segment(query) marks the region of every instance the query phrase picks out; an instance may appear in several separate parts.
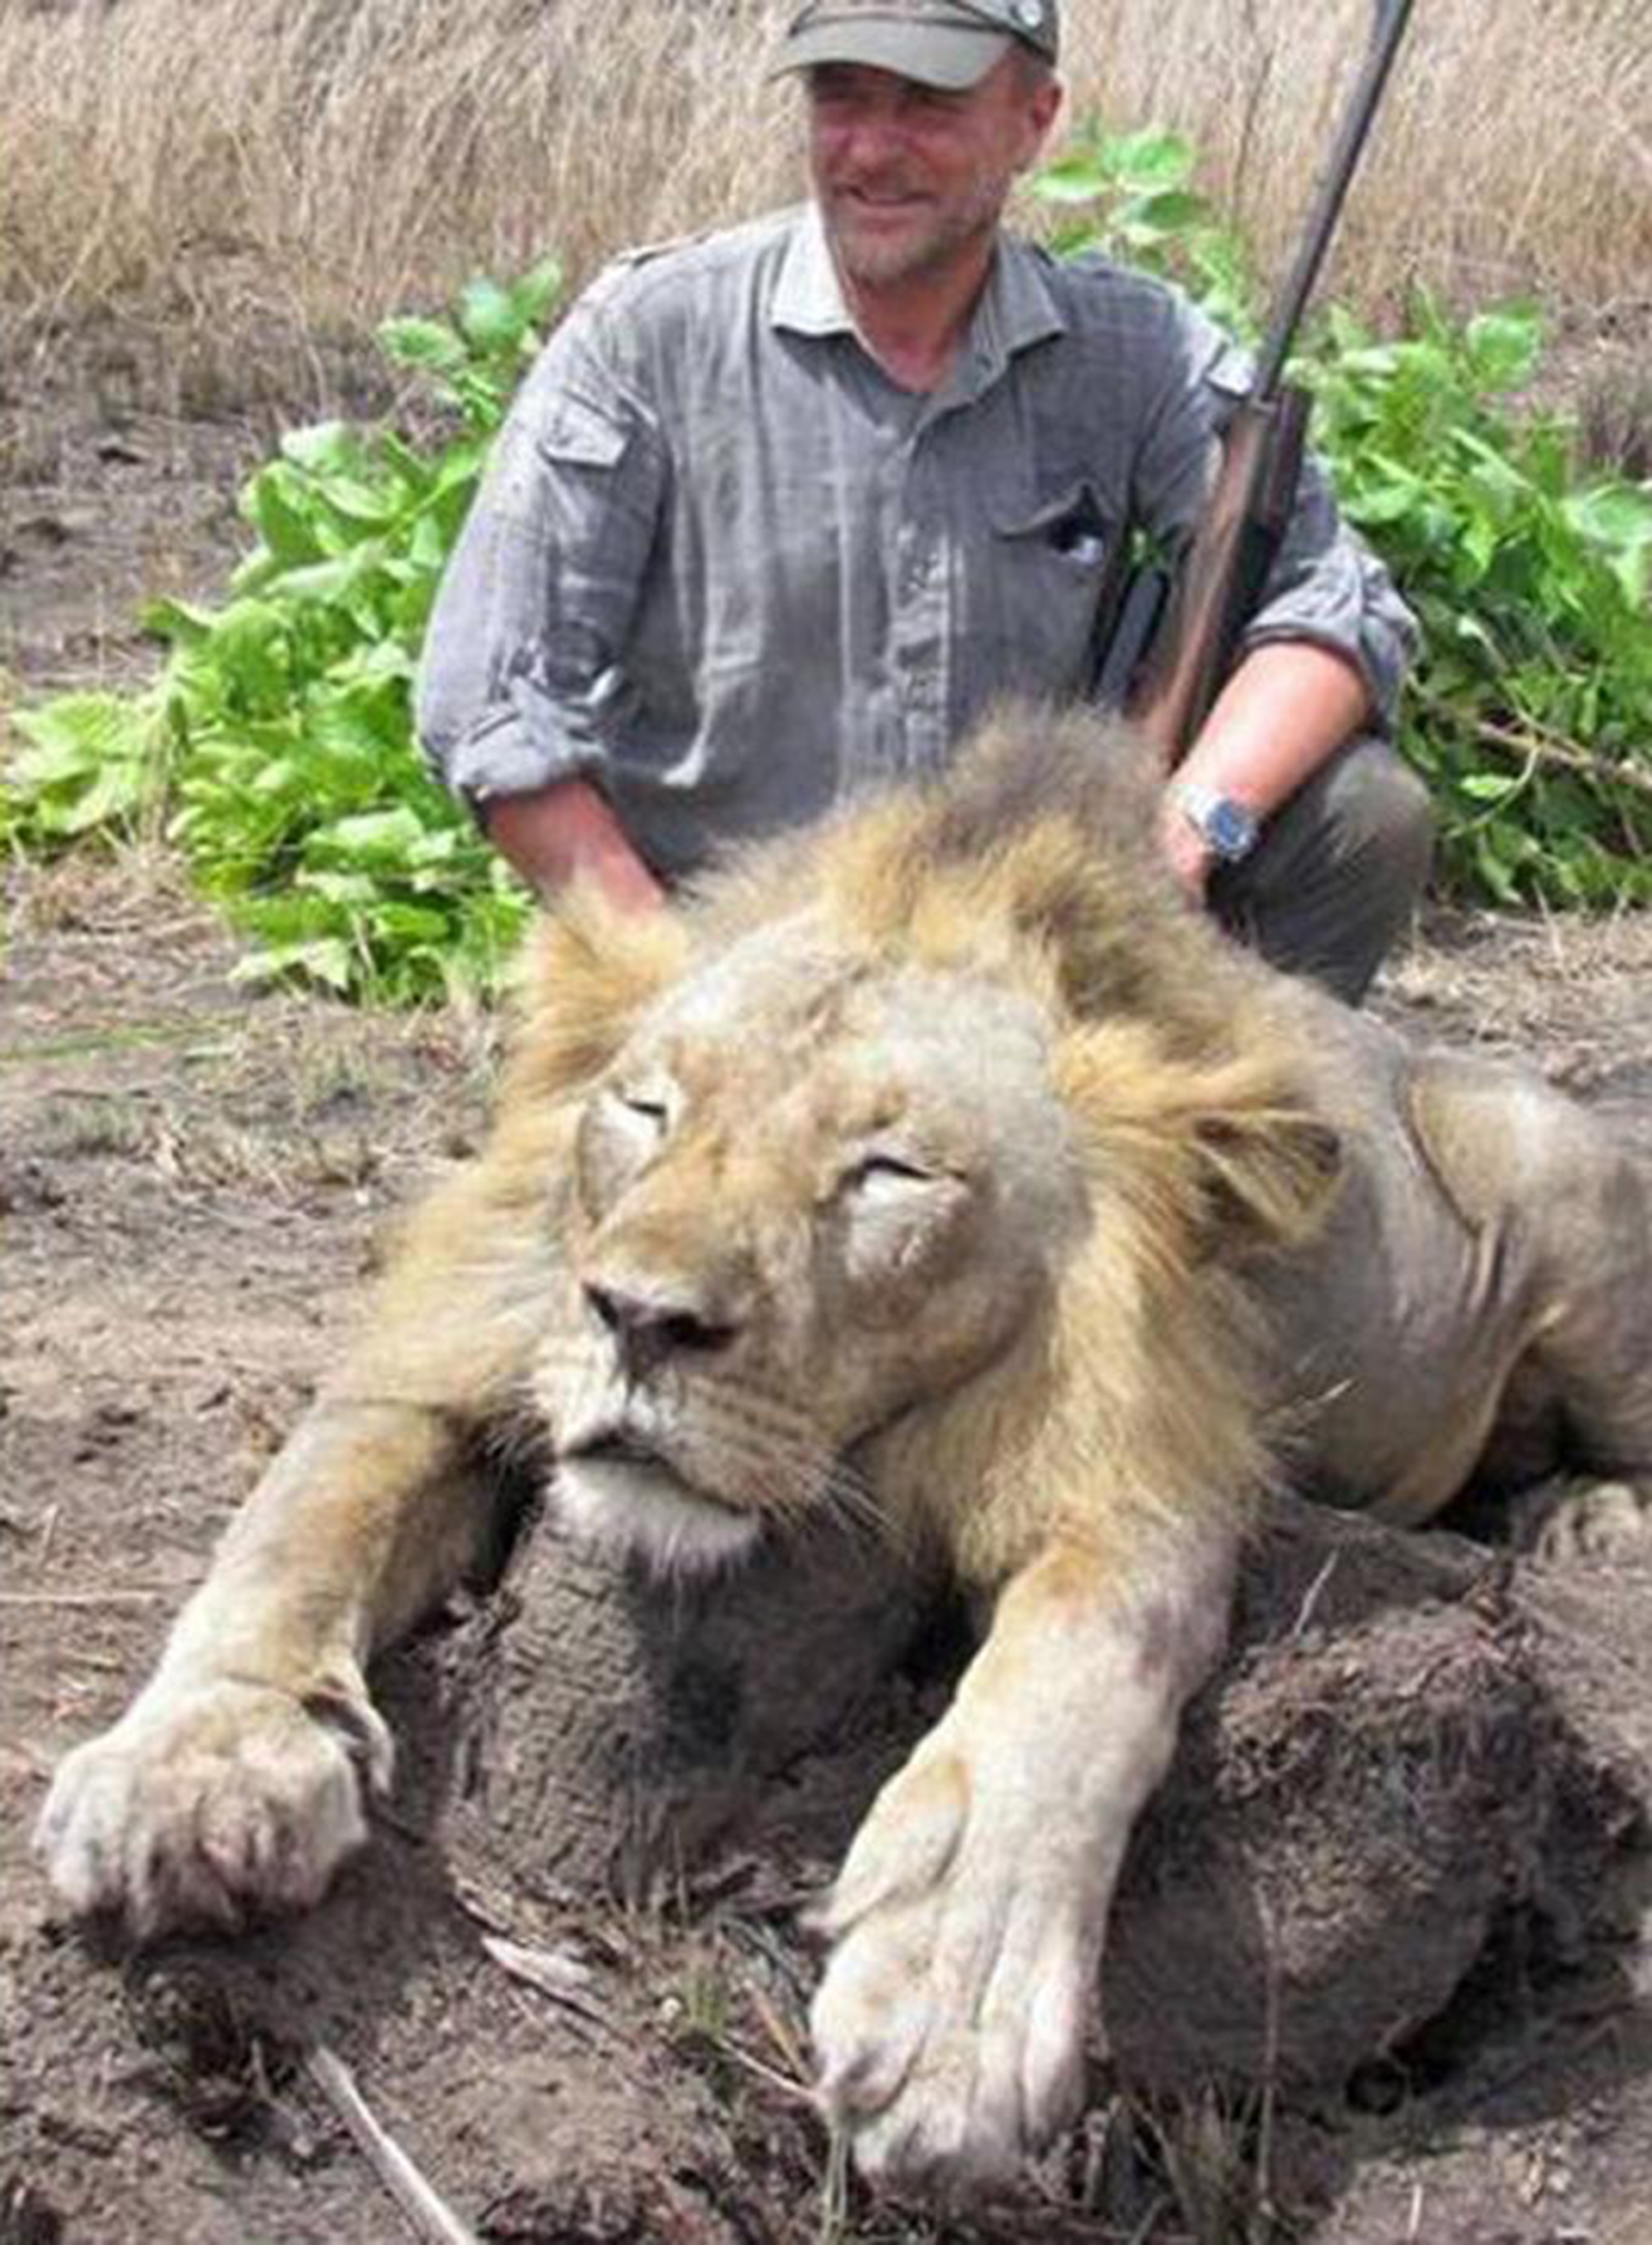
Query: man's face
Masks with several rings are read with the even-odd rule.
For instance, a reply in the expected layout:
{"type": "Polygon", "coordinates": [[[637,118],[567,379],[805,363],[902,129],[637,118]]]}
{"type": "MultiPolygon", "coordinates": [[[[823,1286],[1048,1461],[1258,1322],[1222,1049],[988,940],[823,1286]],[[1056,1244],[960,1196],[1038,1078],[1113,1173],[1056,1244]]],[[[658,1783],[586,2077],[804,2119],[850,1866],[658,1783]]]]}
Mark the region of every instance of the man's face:
{"type": "Polygon", "coordinates": [[[835,64],[816,66],[807,78],[809,173],[829,237],[845,276],[863,286],[878,287],[933,275],[992,236],[1014,177],[1032,161],[1060,106],[1060,89],[1053,78],[1032,73],[1013,54],[1005,56],[973,87],[957,92],[934,89],[864,64],[835,64]]]}

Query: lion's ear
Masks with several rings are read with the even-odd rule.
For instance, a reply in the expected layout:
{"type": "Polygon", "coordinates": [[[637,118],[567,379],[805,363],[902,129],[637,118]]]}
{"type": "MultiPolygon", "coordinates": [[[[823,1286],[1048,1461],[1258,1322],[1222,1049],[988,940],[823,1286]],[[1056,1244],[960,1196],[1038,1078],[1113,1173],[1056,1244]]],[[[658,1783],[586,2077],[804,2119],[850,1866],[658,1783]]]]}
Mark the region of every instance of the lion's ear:
{"type": "Polygon", "coordinates": [[[1344,1167],[1338,1134],[1299,1095],[1284,1058],[1263,1054],[1202,1059],[1175,1052],[1146,1021],[1115,1019],[1071,1034],[1059,1047],[1054,1072],[1057,1089],[1088,1143],[1099,1179],[1114,1178],[1176,1229],[1190,1253],[1296,1245],[1312,1236],[1327,1215],[1344,1167]]]}
{"type": "Polygon", "coordinates": [[[1210,1216],[1213,1244],[1254,1248],[1290,1248],[1302,1245],[1322,1226],[1344,1170],[1341,1141],[1334,1129],[1316,1115],[1292,1107],[1242,1106],[1207,1112],[1195,1118],[1194,1142],[1210,1216]]]}
{"type": "Polygon", "coordinates": [[[682,974],[688,960],[691,939],[680,916],[667,907],[638,913],[620,912],[584,883],[550,905],[524,953],[512,1041],[512,1075],[542,1096],[576,1089],[601,1072],[614,1056],[642,1007],[682,974]]]}

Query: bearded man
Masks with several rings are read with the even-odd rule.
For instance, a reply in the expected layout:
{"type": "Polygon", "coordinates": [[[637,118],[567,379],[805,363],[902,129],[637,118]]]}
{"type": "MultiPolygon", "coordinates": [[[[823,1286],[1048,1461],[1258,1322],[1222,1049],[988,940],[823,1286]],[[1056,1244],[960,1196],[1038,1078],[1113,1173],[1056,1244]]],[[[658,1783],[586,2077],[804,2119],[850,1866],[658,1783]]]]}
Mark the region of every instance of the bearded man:
{"type": "MultiPolygon", "coordinates": [[[[420,680],[419,727],[429,754],[518,870],[545,892],[584,872],[619,901],[645,908],[725,844],[801,823],[885,782],[941,768],[985,705],[1007,693],[1058,701],[1085,691],[1109,565],[1139,533],[1173,553],[1188,540],[1247,370],[1235,349],[1176,291],[1092,255],[1060,261],[1002,226],[1009,190],[1042,149],[1060,110],[1056,0],[810,0],[793,19],[775,65],[802,81],[812,196],[807,206],[610,266],[560,323],[515,404],[440,592],[420,680]]],[[[1175,878],[1269,957],[1357,1002],[1422,887],[1432,829],[1426,794],[1385,737],[1415,628],[1382,567],[1338,519],[1322,471],[1309,462],[1292,521],[1229,679],[1163,796],[1159,831],[1175,878]]]]}

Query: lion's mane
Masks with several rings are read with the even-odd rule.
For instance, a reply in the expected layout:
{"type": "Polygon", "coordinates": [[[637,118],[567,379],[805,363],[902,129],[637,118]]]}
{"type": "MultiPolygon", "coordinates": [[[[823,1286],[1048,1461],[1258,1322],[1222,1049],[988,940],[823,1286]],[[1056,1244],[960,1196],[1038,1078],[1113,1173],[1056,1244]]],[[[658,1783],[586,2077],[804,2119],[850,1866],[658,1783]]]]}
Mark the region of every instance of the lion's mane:
{"type": "MultiPolygon", "coordinates": [[[[645,1004],[729,945],[806,913],[870,975],[911,967],[991,978],[1033,998],[1053,1028],[1052,1084],[1081,1147],[1093,1219],[1049,1307],[989,1371],[877,1437],[869,1463],[895,1522],[938,1535],[965,1575],[999,1579],[1048,1525],[1048,1492],[1081,1487],[1109,1493],[1089,1532],[1207,1504],[1243,1507],[1272,1476],[1271,1440],[1257,1406],[1254,1272],[1269,1249],[1299,1242],[1320,1218],[1337,1167],[1335,1142],[1303,1095],[1299,1035],[1288,993],[1180,899],[1151,847],[1154,770],[1139,739],[1097,716],[1015,709],[989,722],[946,777],[853,808],[823,829],[748,851],[721,865],[671,914],[624,919],[580,893],[548,917],[525,962],[515,1034],[491,1146],[447,1219],[464,1224],[467,1193],[543,1205],[545,1177],[567,1165],[572,1117],[645,1004]]],[[[450,1366],[466,1356],[464,1335],[442,1339],[439,1304],[431,1306],[437,1351],[450,1366]]]]}

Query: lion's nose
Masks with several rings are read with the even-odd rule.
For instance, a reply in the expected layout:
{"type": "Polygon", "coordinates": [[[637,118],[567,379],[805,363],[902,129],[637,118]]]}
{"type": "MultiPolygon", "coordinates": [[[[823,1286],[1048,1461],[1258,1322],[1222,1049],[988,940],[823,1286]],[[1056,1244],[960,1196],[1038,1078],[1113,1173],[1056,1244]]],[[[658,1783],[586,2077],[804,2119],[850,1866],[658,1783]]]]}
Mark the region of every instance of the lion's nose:
{"type": "Polygon", "coordinates": [[[623,1369],[630,1378],[642,1378],[674,1355],[710,1354],[727,1346],[736,1333],[734,1322],[713,1313],[706,1305],[667,1294],[652,1294],[587,1280],[584,1286],[585,1298],[595,1318],[613,1340],[623,1369]]]}

